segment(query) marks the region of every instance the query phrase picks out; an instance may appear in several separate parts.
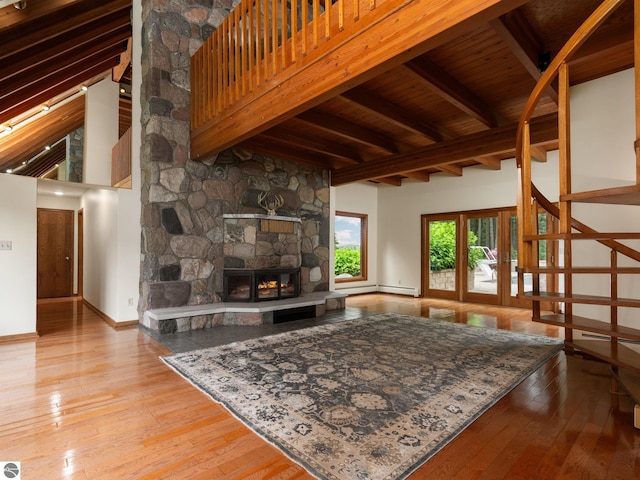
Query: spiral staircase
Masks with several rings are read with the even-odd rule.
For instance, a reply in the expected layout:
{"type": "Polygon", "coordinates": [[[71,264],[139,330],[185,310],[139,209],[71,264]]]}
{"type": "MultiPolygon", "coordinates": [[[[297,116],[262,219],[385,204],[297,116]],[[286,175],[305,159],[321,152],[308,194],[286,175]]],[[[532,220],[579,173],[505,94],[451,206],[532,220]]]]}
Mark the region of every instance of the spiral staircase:
{"type": "MultiPolygon", "coordinates": [[[[624,0],[605,0],[579,28],[560,51],[538,82],[525,107],[519,124],[516,154],[519,178],[518,204],[519,232],[519,296],[532,300],[532,320],[564,328],[566,353],[607,362],[611,365],[613,390],[629,394],[634,402],[634,425],[640,429],[640,319],[619,321],[621,310],[640,308],[640,298],[620,298],[618,292],[622,277],[640,274],[640,251],[628,246],[629,242],[640,240],[640,232],[599,232],[572,216],[572,205],[576,203],[594,203],[616,205],[640,205],[640,74],[640,0],[635,0],[635,36],[634,45],[636,113],[636,180],[634,184],[622,187],[576,192],[572,190],[571,174],[572,168],[570,139],[569,62],[576,51],[624,0]],[[547,199],[532,181],[531,152],[531,119],[537,104],[547,88],[557,80],[559,94],[558,111],[559,135],[558,202],[547,199]],[[609,266],[579,264],[572,248],[578,242],[595,242],[609,251],[609,266]],[[581,293],[578,288],[581,282],[573,280],[580,275],[604,276],[609,287],[607,294],[602,296],[581,293]],[[562,266],[545,266],[540,260],[539,243],[545,241],[548,245],[556,242],[563,245],[562,266]],[[605,306],[606,318],[589,318],[573,313],[575,305],[605,306]],[[557,219],[556,233],[539,234],[538,224],[539,212],[546,212],[557,219]],[[541,291],[541,276],[550,274],[561,276],[561,292],[541,291]],[[541,308],[542,302],[552,302],[559,313],[545,314],[541,308]],[[531,291],[524,292],[524,277],[527,273],[532,276],[531,291]]],[[[578,158],[575,167],[580,168],[578,158]]]]}

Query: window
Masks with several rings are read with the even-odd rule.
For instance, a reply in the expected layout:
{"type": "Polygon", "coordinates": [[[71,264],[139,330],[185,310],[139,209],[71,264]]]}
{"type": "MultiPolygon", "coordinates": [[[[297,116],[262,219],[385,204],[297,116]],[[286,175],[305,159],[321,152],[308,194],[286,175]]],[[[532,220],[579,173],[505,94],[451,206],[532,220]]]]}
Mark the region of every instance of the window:
{"type": "Polygon", "coordinates": [[[335,234],[334,241],[335,245],[334,266],[335,278],[336,282],[359,281],[367,279],[367,215],[361,214],[341,212],[336,212],[335,219],[335,234]]]}

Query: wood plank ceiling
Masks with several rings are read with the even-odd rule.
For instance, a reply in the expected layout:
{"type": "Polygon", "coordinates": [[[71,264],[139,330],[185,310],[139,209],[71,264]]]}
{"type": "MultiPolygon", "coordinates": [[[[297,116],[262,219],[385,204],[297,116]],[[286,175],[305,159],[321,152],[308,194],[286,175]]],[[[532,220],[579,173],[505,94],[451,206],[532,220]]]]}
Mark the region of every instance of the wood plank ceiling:
{"type": "MultiPolygon", "coordinates": [[[[131,35],[131,0],[110,0],[97,2],[93,0],[50,0],[44,1],[26,0],[20,2],[2,2],[0,10],[0,44],[4,45],[0,52],[0,172],[19,167],[84,123],[84,101],[73,101],[68,105],[57,108],[80,91],[81,87],[89,85],[109,75],[127,49],[127,40],[131,35]]],[[[46,155],[38,155],[39,161],[51,163],[52,158],[61,156],[59,150],[54,148],[46,155]]],[[[22,172],[34,176],[42,172],[43,168],[29,168],[22,172]]]]}
{"type": "MultiPolygon", "coordinates": [[[[472,30],[412,60],[296,116],[236,146],[268,155],[330,169],[334,186],[362,180],[399,186],[405,180],[428,181],[432,174],[461,176],[467,166],[480,165],[490,169],[500,169],[501,160],[514,156],[515,126],[525,102],[544,66],[545,54],[553,57],[576,28],[599,4],[598,0],[563,1],[551,0],[532,0],[518,9],[472,30]]],[[[131,0],[63,0],[27,1],[24,10],[10,5],[0,9],[0,40],[4,48],[0,51],[0,172],[20,165],[26,158],[12,154],[3,145],[9,135],[2,128],[62,95],[103,75],[117,64],[131,33],[130,16],[131,0]]],[[[571,84],[576,84],[631,67],[633,63],[633,2],[628,0],[581,49],[573,63],[571,84]]],[[[544,162],[547,150],[556,148],[557,136],[553,121],[557,108],[557,93],[551,88],[536,112],[541,129],[534,155],[544,162]]],[[[36,142],[25,135],[25,142],[36,142]]],[[[51,133],[49,143],[57,133],[51,133]]]]}
{"type": "MultiPolygon", "coordinates": [[[[564,1],[550,0],[532,0],[523,6],[472,30],[325,102],[248,139],[235,147],[329,168],[333,186],[362,180],[400,186],[404,180],[428,181],[433,174],[462,176],[466,166],[479,165],[491,169],[500,169],[501,160],[514,157],[516,126],[525,103],[543,69],[576,29],[599,4],[599,0],[564,1]]],[[[627,1],[582,48],[572,63],[572,85],[625,69],[633,66],[633,1],[627,1]]],[[[553,124],[557,108],[557,91],[550,89],[535,113],[540,125],[534,157],[543,162],[546,158],[546,152],[557,147],[557,129],[553,124]]]]}

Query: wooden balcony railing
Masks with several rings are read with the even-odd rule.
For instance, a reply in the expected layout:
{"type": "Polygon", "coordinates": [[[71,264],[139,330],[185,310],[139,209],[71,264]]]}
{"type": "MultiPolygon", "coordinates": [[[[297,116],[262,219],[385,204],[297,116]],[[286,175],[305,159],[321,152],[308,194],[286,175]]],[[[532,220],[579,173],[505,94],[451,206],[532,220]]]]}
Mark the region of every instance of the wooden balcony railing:
{"type": "Polygon", "coordinates": [[[527,0],[361,0],[242,0],[191,59],[191,155],[195,159],[223,150],[360,83],[387,69],[397,66],[426,51],[445,39],[459,27],[466,29],[511,10],[527,0]]]}
{"type": "Polygon", "coordinates": [[[129,128],[122,136],[112,149],[111,184],[113,187],[126,188],[132,188],[131,182],[132,162],[132,141],[131,128],[129,128]]]}
{"type": "Polygon", "coordinates": [[[242,0],[205,43],[192,57],[191,100],[198,107],[192,110],[192,130],[196,130],[209,119],[222,114],[233,106],[249,92],[264,90],[279,73],[290,68],[300,61],[311,62],[317,57],[325,54],[326,50],[321,47],[337,37],[339,33],[349,29],[362,20],[380,4],[390,0],[337,0],[327,5],[328,0],[242,0]]]}

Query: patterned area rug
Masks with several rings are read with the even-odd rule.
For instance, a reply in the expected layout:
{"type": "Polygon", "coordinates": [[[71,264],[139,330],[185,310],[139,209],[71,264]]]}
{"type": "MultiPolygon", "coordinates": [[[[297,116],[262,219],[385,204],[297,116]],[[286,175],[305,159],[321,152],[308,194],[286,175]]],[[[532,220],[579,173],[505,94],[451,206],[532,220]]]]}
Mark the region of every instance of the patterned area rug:
{"type": "Polygon", "coordinates": [[[402,479],[431,457],[482,413],[562,348],[561,340],[396,314],[378,314],[351,321],[314,327],[228,345],[173,355],[162,359],[213,399],[221,403],[247,425],[320,479],[358,480],[402,479]]]}

